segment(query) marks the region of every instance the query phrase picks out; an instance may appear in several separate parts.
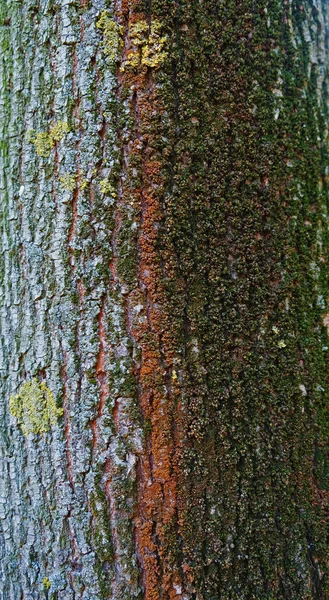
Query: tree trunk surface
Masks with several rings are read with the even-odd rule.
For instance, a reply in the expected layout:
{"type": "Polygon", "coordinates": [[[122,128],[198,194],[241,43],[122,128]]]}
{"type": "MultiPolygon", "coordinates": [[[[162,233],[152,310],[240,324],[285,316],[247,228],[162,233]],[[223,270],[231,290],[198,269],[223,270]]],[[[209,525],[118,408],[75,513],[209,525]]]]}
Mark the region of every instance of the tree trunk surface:
{"type": "Polygon", "coordinates": [[[329,0],[0,0],[0,213],[0,415],[0,600],[329,600],[329,413],[329,244],[328,221],[329,179],[329,0]]]}

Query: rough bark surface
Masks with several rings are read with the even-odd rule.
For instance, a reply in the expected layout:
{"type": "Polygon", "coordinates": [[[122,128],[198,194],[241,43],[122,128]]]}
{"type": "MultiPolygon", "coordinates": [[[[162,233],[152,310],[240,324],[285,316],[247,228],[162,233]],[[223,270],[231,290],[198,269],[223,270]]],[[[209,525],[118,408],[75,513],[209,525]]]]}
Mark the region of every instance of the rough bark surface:
{"type": "Polygon", "coordinates": [[[324,600],[328,598],[329,402],[329,275],[328,201],[329,197],[329,6],[327,0],[0,0],[0,226],[1,230],[0,307],[0,600],[284,600],[324,600]]]}

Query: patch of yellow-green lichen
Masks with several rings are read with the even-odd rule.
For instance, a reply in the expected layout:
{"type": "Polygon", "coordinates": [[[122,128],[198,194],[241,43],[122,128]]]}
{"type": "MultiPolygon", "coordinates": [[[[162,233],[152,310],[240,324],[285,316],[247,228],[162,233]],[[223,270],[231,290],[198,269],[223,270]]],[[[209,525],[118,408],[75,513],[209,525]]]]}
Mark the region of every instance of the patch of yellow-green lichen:
{"type": "Polygon", "coordinates": [[[129,30],[129,34],[132,44],[135,48],[129,51],[122,69],[123,71],[126,67],[137,68],[141,65],[152,68],[158,68],[163,64],[169,54],[165,49],[167,41],[167,36],[161,34],[162,24],[157,20],[153,20],[150,26],[145,20],[140,20],[130,25],[129,30]]]}
{"type": "Polygon", "coordinates": [[[48,157],[54,144],[53,140],[49,133],[45,132],[40,132],[38,133],[37,133],[33,142],[35,146],[38,156],[43,157],[48,157]]]}
{"type": "Polygon", "coordinates": [[[107,180],[109,179],[104,179],[100,181],[100,185],[101,191],[103,194],[112,196],[114,199],[117,196],[116,191],[112,184],[107,180]]]}
{"type": "Polygon", "coordinates": [[[25,382],[21,387],[17,395],[12,395],[9,402],[11,414],[16,418],[25,437],[30,433],[38,433],[42,434],[48,431],[52,425],[56,424],[57,418],[63,414],[63,408],[57,408],[51,390],[47,387],[45,383],[39,383],[37,379],[33,377],[32,381],[25,382]]]}
{"type": "Polygon", "coordinates": [[[52,126],[48,132],[40,131],[42,132],[37,133],[33,130],[28,130],[26,134],[26,139],[28,143],[34,143],[38,156],[43,157],[48,157],[55,143],[59,141],[63,138],[65,134],[69,132],[69,127],[67,122],[59,121],[52,126]]]}
{"type": "Polygon", "coordinates": [[[45,590],[49,590],[51,586],[51,583],[48,577],[44,577],[42,582],[43,584],[43,586],[45,590]]]}
{"type": "Polygon", "coordinates": [[[147,44],[142,48],[142,59],[141,61],[143,65],[153,68],[157,68],[163,64],[167,57],[169,53],[164,50],[167,40],[166,36],[161,35],[161,23],[158,21],[153,21],[151,25],[150,33],[147,44]]]}
{"type": "Polygon", "coordinates": [[[147,22],[143,20],[140,20],[131,24],[129,28],[129,35],[132,41],[135,46],[142,46],[147,43],[146,39],[149,31],[149,26],[147,22]]]}
{"type": "Polygon", "coordinates": [[[76,187],[76,176],[74,175],[66,174],[60,177],[60,181],[65,190],[72,192],[76,187]]]}
{"type": "Polygon", "coordinates": [[[65,135],[65,134],[69,132],[69,127],[67,122],[59,121],[53,125],[50,130],[50,137],[52,138],[53,142],[58,141],[60,141],[65,135]]]}
{"type": "Polygon", "coordinates": [[[123,28],[114,21],[111,17],[107,10],[103,10],[100,17],[96,23],[97,27],[102,30],[103,34],[103,50],[110,60],[113,61],[118,60],[120,53],[120,51],[123,45],[122,34],[123,28]]]}
{"type": "Polygon", "coordinates": [[[26,131],[26,139],[27,143],[35,143],[36,133],[34,129],[30,129],[26,131]]]}
{"type": "Polygon", "coordinates": [[[89,183],[86,179],[84,179],[80,181],[79,186],[80,190],[84,190],[88,187],[89,183]]]}

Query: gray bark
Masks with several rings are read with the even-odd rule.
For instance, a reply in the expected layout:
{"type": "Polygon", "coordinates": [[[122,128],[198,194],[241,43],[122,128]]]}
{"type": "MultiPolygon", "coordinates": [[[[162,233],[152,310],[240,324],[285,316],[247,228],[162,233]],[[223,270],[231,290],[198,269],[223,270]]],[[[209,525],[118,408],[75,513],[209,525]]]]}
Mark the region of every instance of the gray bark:
{"type": "MultiPolygon", "coordinates": [[[[116,250],[117,227],[113,213],[113,198],[102,195],[99,183],[118,167],[116,131],[116,78],[105,65],[101,33],[95,24],[105,2],[94,0],[86,10],[76,2],[1,1],[1,92],[0,108],[1,148],[0,178],[1,198],[1,283],[0,348],[1,392],[0,479],[1,533],[0,600],[29,600],[46,597],[95,599],[102,597],[102,577],[110,588],[111,597],[135,597],[139,593],[131,516],[135,501],[131,498],[135,475],[134,465],[141,446],[140,424],[130,408],[136,403],[126,390],[125,380],[131,361],[123,304],[123,287],[118,280],[109,284],[109,263],[116,250]],[[34,378],[45,381],[65,415],[46,434],[30,433],[24,437],[16,419],[9,413],[9,396],[18,392],[22,383],[34,378]],[[39,157],[27,131],[46,132],[57,122],[69,123],[70,132],[49,151],[49,156],[39,157]],[[73,190],[67,190],[60,179],[69,175],[75,179],[73,190]],[[104,132],[104,113],[108,114],[108,129],[104,132]],[[116,424],[111,414],[117,402],[116,424]],[[89,185],[77,192],[83,180],[89,185]]],[[[128,207],[123,229],[131,229],[135,220],[128,207]]]]}

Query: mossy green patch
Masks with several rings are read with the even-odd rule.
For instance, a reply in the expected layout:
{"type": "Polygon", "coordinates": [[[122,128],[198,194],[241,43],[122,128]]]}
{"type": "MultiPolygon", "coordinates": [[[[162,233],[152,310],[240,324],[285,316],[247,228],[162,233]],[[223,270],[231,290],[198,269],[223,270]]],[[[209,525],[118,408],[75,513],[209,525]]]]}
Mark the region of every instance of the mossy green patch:
{"type": "Polygon", "coordinates": [[[182,542],[181,562],[189,575],[182,581],[186,592],[203,600],[260,598],[270,600],[294,597],[303,599],[328,597],[328,542],[322,531],[327,527],[328,369],[325,308],[323,299],[328,297],[328,238],[324,206],[328,205],[328,183],[318,175],[327,171],[328,147],[325,133],[328,116],[326,87],[319,91],[319,66],[310,64],[310,46],[304,34],[315,27],[320,37],[324,34],[318,12],[312,14],[308,3],[255,2],[243,1],[172,2],[155,0],[151,9],[170,36],[170,57],[156,75],[166,111],[161,122],[156,114],[148,130],[148,138],[162,153],[166,175],[163,217],[160,227],[159,253],[164,264],[172,326],[181,360],[179,374],[184,390],[183,444],[181,466],[179,529],[182,542]]]}
{"type": "Polygon", "coordinates": [[[91,496],[91,504],[93,516],[93,535],[95,548],[101,561],[106,562],[112,562],[114,554],[109,513],[109,509],[104,491],[103,493],[99,486],[96,493],[91,496]]]}

